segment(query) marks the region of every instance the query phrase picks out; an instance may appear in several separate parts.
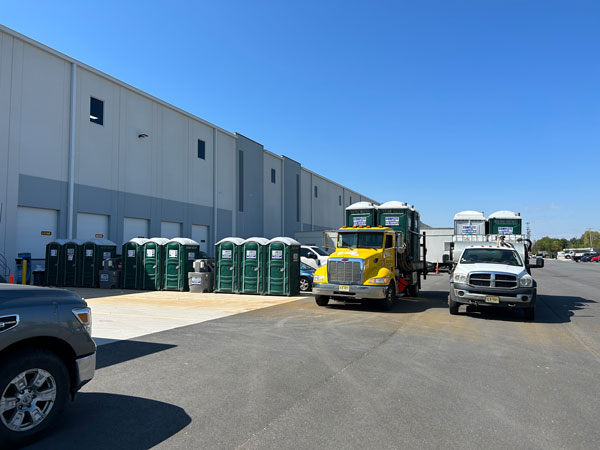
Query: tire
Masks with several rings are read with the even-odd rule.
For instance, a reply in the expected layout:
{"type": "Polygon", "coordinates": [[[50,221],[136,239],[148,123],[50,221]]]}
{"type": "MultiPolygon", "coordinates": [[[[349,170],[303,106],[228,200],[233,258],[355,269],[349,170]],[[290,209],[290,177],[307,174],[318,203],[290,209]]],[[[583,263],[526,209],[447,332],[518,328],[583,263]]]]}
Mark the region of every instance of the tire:
{"type": "Polygon", "coordinates": [[[418,285],[408,285],[407,287],[407,291],[410,297],[418,297],[419,291],[418,285]]]}
{"type": "Polygon", "coordinates": [[[535,309],[536,311],[535,305],[534,307],[530,307],[523,310],[525,319],[529,321],[534,321],[535,319],[535,309]]]}
{"type": "Polygon", "coordinates": [[[45,350],[26,349],[13,352],[5,356],[0,364],[0,404],[5,404],[0,409],[0,442],[21,446],[38,438],[59,418],[69,396],[69,390],[70,380],[67,368],[62,360],[53,353],[45,350]],[[36,386],[36,380],[42,384],[36,386]]]}
{"type": "Polygon", "coordinates": [[[310,286],[310,281],[306,276],[305,278],[304,276],[300,278],[300,287],[299,285],[300,291],[301,291],[305,292],[310,290],[311,284],[310,286]]]}
{"type": "Polygon", "coordinates": [[[385,311],[390,311],[392,308],[395,302],[395,292],[394,285],[390,284],[387,288],[385,292],[385,298],[384,298],[380,301],[381,309],[385,311]]]}
{"type": "Polygon", "coordinates": [[[449,313],[452,315],[458,315],[459,311],[459,308],[460,304],[450,298],[449,299],[448,301],[449,305],[449,313]]]}
{"type": "Polygon", "coordinates": [[[329,301],[329,298],[330,297],[317,295],[315,298],[316,304],[323,307],[328,305],[329,301]]]}

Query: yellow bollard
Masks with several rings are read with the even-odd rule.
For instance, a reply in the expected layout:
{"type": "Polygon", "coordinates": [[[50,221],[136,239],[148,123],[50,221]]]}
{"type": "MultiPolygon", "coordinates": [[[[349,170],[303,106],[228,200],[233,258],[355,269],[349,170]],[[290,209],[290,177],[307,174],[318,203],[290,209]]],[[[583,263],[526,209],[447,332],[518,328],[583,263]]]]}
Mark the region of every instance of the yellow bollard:
{"type": "Polygon", "coordinates": [[[28,260],[24,259],[22,261],[22,282],[21,284],[25,285],[26,283],[27,265],[27,261],[28,260]]]}

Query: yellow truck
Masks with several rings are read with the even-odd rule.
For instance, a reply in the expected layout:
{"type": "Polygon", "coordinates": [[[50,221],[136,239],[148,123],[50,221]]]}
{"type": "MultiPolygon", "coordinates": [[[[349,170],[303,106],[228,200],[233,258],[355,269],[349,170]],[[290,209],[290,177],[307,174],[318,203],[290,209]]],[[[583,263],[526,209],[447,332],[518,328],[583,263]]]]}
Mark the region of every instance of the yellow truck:
{"type": "Polygon", "coordinates": [[[346,225],[337,231],[336,250],[328,257],[327,264],[317,269],[313,277],[313,292],[318,306],[326,306],[331,299],[348,302],[378,302],[383,309],[389,310],[393,305],[397,294],[404,292],[411,296],[417,296],[421,282],[421,276],[427,276],[425,234],[420,234],[418,213],[404,202],[388,202],[378,206],[363,201],[346,208],[346,225]]]}

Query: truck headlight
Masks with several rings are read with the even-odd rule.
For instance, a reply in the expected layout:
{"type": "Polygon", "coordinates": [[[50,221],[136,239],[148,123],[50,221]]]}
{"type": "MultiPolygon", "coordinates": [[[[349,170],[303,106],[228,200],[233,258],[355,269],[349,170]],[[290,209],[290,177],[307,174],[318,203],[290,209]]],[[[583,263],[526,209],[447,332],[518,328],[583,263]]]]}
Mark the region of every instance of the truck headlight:
{"type": "Polygon", "coordinates": [[[88,306],[84,308],[72,308],[72,312],[77,319],[83,326],[87,332],[91,337],[92,329],[92,317],[91,310],[88,306]]]}
{"type": "Polygon", "coordinates": [[[389,283],[389,279],[388,277],[385,277],[381,278],[370,278],[368,281],[368,283],[373,284],[379,284],[386,285],[389,283]]]}
{"type": "Polygon", "coordinates": [[[313,278],[313,282],[323,282],[325,277],[322,275],[314,275],[313,278]]]}
{"type": "Polygon", "coordinates": [[[453,278],[454,282],[461,283],[466,283],[467,281],[467,275],[465,274],[454,274],[453,278]]]}
{"type": "Polygon", "coordinates": [[[520,286],[523,287],[528,287],[532,286],[533,282],[533,278],[531,276],[527,275],[526,275],[522,277],[521,277],[519,281],[520,286]]]}

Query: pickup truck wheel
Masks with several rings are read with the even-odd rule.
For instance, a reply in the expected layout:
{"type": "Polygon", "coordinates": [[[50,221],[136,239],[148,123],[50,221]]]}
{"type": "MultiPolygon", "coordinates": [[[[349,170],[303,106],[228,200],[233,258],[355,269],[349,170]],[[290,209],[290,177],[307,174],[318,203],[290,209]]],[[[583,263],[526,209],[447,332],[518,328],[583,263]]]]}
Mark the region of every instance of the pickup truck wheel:
{"type": "Polygon", "coordinates": [[[524,309],[524,315],[526,320],[531,321],[535,320],[535,307],[536,306],[524,309]]]}
{"type": "Polygon", "coordinates": [[[330,297],[317,295],[315,298],[316,304],[319,306],[327,306],[329,302],[329,298],[330,297]]]}
{"type": "Polygon", "coordinates": [[[392,308],[394,304],[395,300],[395,290],[393,284],[390,284],[387,288],[385,292],[385,296],[381,301],[381,308],[385,311],[390,311],[392,308]]]}
{"type": "Polygon", "coordinates": [[[300,290],[304,292],[310,290],[310,282],[308,278],[306,277],[301,277],[299,286],[300,290]]]}
{"type": "Polygon", "coordinates": [[[451,299],[448,300],[449,304],[449,313],[452,315],[458,315],[459,311],[459,307],[460,305],[458,302],[454,301],[451,299]]]}
{"type": "Polygon", "coordinates": [[[59,416],[69,396],[69,374],[64,362],[54,354],[48,351],[32,349],[10,353],[7,360],[0,363],[0,442],[6,442],[15,445],[23,445],[41,435],[59,416]]]}

